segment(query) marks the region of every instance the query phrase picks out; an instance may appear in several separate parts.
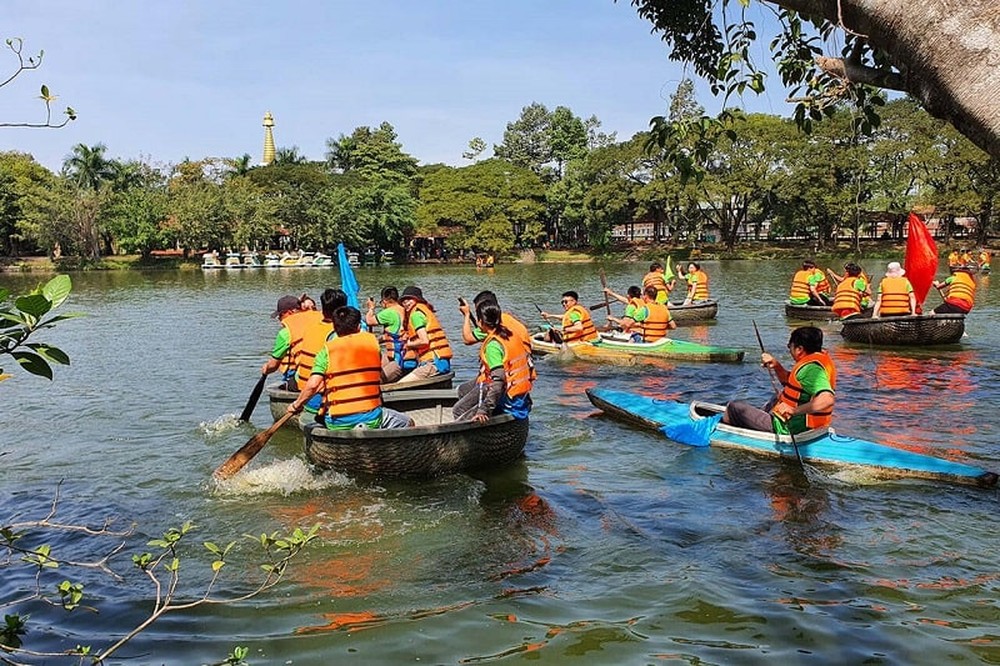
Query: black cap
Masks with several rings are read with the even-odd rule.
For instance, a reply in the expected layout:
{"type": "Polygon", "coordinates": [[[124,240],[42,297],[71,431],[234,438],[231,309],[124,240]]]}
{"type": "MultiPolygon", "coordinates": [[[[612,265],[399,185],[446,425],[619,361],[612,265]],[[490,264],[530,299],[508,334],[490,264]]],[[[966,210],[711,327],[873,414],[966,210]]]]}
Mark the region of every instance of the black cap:
{"type": "Polygon", "coordinates": [[[298,297],[287,295],[281,297],[278,301],[275,311],[271,315],[272,318],[278,318],[286,312],[299,309],[300,305],[298,297]]]}
{"type": "Polygon", "coordinates": [[[412,298],[423,302],[424,300],[421,289],[415,286],[408,286],[404,288],[399,300],[401,301],[407,298],[412,298]]]}

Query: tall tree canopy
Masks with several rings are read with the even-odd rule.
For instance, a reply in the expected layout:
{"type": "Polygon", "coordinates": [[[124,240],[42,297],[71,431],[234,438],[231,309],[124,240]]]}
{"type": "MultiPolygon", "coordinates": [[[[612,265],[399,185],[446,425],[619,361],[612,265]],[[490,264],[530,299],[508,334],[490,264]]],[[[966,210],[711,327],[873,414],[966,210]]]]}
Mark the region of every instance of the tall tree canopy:
{"type": "MultiPolygon", "coordinates": [[[[995,157],[1000,157],[1000,66],[1000,14],[995,0],[937,0],[928,3],[905,0],[758,0],[776,10],[782,30],[770,44],[783,83],[790,88],[796,105],[795,117],[803,126],[832,112],[837,101],[848,100],[857,104],[868,127],[878,125],[876,88],[907,92],[934,116],[946,120],[977,145],[995,157]],[[823,53],[824,37],[839,29],[843,32],[844,46],[840,54],[823,53]]],[[[692,63],[698,74],[708,80],[716,93],[729,94],[764,90],[764,74],[754,67],[752,45],[757,38],[756,26],[746,19],[749,0],[722,0],[721,9],[707,0],[631,0],[641,16],[648,19],[671,47],[671,59],[692,63]]]]}

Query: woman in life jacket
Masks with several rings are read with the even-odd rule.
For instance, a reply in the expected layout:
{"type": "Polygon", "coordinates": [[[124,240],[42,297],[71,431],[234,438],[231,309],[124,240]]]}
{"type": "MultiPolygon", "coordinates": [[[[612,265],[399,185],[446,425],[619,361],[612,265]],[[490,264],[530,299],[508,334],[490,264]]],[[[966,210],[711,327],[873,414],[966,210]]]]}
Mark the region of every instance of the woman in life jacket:
{"type": "Polygon", "coordinates": [[[905,271],[899,262],[890,262],[887,266],[885,276],[880,282],[872,317],[877,318],[891,316],[898,316],[915,315],[917,306],[916,299],[912,285],[905,275],[905,271]]]}

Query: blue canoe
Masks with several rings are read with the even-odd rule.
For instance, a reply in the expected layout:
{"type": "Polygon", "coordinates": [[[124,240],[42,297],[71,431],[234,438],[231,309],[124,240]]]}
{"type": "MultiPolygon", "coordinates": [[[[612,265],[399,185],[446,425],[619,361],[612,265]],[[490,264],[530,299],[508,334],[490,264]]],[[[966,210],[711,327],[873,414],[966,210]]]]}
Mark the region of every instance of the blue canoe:
{"type": "MultiPolygon", "coordinates": [[[[812,430],[795,435],[795,444],[788,436],[739,428],[719,423],[708,436],[712,446],[740,449],[768,456],[796,459],[796,445],[803,461],[845,469],[856,468],[878,479],[914,478],[945,481],[983,487],[995,486],[999,475],[973,466],[838,434],[832,428],[812,430]]],[[[598,388],[586,390],[588,397],[594,406],[611,416],[645,428],[661,431],[665,428],[690,425],[696,427],[698,422],[718,415],[724,410],[723,406],[696,401],[689,404],[657,399],[632,393],[598,388]]]]}

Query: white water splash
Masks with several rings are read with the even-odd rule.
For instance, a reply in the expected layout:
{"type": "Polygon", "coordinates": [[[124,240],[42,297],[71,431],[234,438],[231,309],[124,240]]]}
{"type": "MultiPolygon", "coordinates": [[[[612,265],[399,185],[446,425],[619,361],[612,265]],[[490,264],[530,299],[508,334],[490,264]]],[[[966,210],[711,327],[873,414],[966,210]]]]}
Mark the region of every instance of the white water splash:
{"type": "Polygon", "coordinates": [[[244,424],[239,419],[237,414],[226,414],[211,422],[201,422],[198,427],[203,435],[213,438],[240,428],[244,424]]]}
{"type": "Polygon", "coordinates": [[[245,469],[231,478],[224,481],[216,481],[216,492],[221,495],[230,496],[247,496],[276,494],[286,496],[302,491],[313,491],[327,488],[349,486],[355,484],[351,478],[330,470],[317,475],[305,461],[299,458],[283,460],[276,460],[268,464],[250,469],[245,469]]]}

